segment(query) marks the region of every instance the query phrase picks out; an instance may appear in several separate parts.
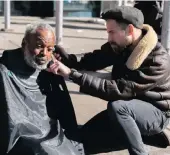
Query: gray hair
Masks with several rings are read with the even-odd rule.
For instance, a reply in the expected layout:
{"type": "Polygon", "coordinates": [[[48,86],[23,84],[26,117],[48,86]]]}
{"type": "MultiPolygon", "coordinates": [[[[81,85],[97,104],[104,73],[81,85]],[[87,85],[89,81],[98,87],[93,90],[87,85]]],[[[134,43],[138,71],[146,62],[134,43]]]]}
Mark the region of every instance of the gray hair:
{"type": "Polygon", "coordinates": [[[39,29],[45,29],[52,32],[54,35],[56,41],[56,38],[55,33],[53,29],[49,24],[45,23],[31,23],[33,24],[28,24],[26,27],[25,33],[24,36],[25,39],[31,34],[37,33],[35,32],[39,29]]]}

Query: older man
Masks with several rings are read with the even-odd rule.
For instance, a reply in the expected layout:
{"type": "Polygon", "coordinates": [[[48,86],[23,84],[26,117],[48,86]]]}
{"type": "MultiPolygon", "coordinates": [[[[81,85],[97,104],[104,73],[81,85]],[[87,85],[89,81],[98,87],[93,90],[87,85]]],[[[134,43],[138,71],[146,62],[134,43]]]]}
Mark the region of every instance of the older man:
{"type": "MultiPolygon", "coordinates": [[[[144,147],[143,141],[141,135],[154,135],[160,133],[166,127],[169,122],[170,112],[170,57],[165,49],[158,41],[157,35],[151,26],[147,25],[144,25],[144,18],[142,12],[136,8],[125,6],[120,6],[107,11],[102,14],[102,18],[106,20],[106,25],[108,36],[108,42],[100,47],[102,48],[91,53],[87,53],[79,55],[72,54],[68,55],[60,51],[61,60],[63,63],[56,61],[56,64],[52,65],[50,69],[58,69],[58,74],[68,77],[74,82],[80,86],[80,91],[82,92],[108,101],[107,117],[106,121],[110,122],[110,126],[119,127],[119,130],[126,140],[129,152],[132,155],[148,155],[147,151],[144,147]],[[78,70],[84,69],[85,70],[96,70],[101,69],[113,65],[112,74],[112,80],[98,78],[85,73],[81,74],[78,70]]],[[[114,145],[113,141],[117,141],[120,139],[111,138],[114,131],[110,130],[110,135],[106,134],[102,135],[100,128],[107,128],[107,125],[100,125],[94,134],[98,133],[98,140],[94,145],[100,141],[108,142],[111,139],[110,145],[114,145]],[[106,136],[105,140],[101,139],[106,136]]],[[[87,133],[90,132],[89,128],[86,124],[87,133]]]]}
{"type": "MultiPolygon", "coordinates": [[[[72,135],[76,132],[77,124],[73,108],[69,94],[63,79],[61,76],[57,76],[45,71],[49,63],[52,59],[52,55],[55,43],[55,35],[51,25],[39,23],[28,25],[26,29],[21,48],[5,51],[4,52],[0,60],[0,120],[1,124],[0,133],[1,140],[0,145],[0,154],[3,155],[7,154],[14,155],[32,155],[36,154],[47,155],[53,155],[68,154],[78,155],[79,153],[69,140],[65,136],[64,132],[67,133],[67,136],[72,135]]],[[[83,153],[83,148],[80,152],[83,153]]]]}

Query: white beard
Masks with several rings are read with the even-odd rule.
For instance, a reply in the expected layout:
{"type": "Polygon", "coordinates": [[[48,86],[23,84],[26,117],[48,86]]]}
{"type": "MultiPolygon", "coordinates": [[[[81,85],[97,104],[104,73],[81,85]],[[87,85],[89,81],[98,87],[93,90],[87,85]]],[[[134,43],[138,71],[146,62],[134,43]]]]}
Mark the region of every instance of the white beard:
{"type": "Polygon", "coordinates": [[[48,66],[49,61],[42,65],[38,65],[35,61],[35,60],[34,56],[32,56],[27,47],[28,46],[25,46],[24,51],[24,58],[27,64],[31,67],[35,69],[42,70],[43,70],[47,69],[47,64],[48,66]]]}

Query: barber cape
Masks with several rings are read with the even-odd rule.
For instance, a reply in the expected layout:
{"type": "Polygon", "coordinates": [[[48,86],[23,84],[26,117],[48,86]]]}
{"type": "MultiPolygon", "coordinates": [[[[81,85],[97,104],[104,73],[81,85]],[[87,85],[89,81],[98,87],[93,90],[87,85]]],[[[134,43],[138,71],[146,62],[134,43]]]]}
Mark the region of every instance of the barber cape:
{"type": "Polygon", "coordinates": [[[83,148],[81,144],[76,142],[72,143],[65,135],[66,132],[73,135],[76,135],[77,124],[71,100],[66,86],[63,78],[59,76],[54,75],[45,71],[39,72],[34,70],[26,65],[24,59],[22,50],[20,48],[14,50],[4,51],[3,55],[0,60],[0,121],[1,125],[0,130],[0,155],[71,155],[75,155],[84,154],[83,148]],[[77,147],[76,148],[74,144],[76,143],[77,147]]]}

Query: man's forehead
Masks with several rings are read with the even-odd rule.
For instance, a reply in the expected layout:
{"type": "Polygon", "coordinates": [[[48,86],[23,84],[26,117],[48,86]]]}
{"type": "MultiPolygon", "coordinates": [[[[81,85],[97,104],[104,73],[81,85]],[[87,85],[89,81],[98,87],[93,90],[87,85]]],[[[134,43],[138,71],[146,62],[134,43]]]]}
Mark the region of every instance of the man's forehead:
{"type": "Polygon", "coordinates": [[[117,26],[117,22],[114,20],[112,19],[110,19],[106,21],[106,25],[112,27],[113,27],[117,26]]]}
{"type": "Polygon", "coordinates": [[[111,19],[106,21],[106,26],[107,30],[111,30],[109,31],[114,30],[119,30],[120,28],[118,24],[115,20],[111,19]]]}
{"type": "Polygon", "coordinates": [[[53,32],[49,30],[45,29],[37,29],[35,34],[33,35],[37,42],[38,41],[42,41],[46,43],[50,43],[53,42],[51,43],[55,42],[55,37],[53,32]]]}

